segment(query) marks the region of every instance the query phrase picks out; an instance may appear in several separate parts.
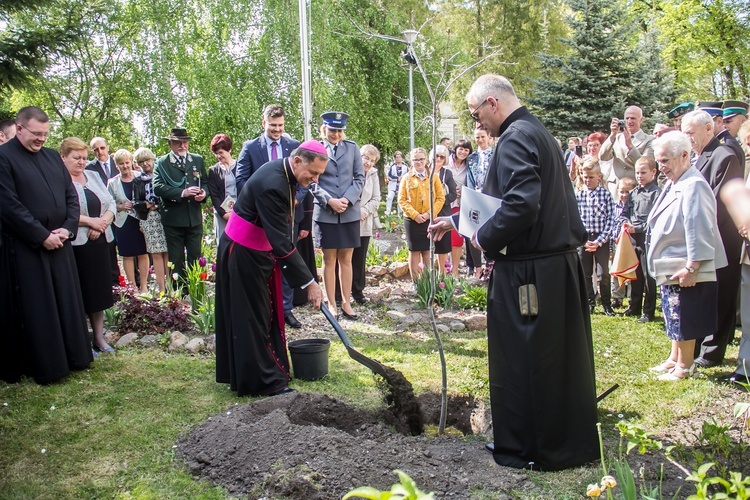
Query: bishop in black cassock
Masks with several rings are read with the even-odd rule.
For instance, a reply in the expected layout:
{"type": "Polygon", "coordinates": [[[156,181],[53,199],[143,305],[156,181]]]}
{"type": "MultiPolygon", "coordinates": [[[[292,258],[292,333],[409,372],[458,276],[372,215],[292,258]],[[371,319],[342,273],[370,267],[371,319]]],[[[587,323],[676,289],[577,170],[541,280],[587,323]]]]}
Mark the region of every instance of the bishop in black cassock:
{"type": "Polygon", "coordinates": [[[281,282],[281,272],[291,287],[305,287],[314,307],[319,307],[322,293],[301,256],[294,247],[292,236],[295,194],[297,183],[305,187],[316,180],[325,169],[329,158],[325,150],[317,141],[306,141],[290,157],[269,162],[262,166],[243,187],[235,204],[219,247],[217,263],[216,298],[216,381],[228,384],[239,395],[272,395],[287,392],[290,378],[284,326],[284,312],[281,282]]]}

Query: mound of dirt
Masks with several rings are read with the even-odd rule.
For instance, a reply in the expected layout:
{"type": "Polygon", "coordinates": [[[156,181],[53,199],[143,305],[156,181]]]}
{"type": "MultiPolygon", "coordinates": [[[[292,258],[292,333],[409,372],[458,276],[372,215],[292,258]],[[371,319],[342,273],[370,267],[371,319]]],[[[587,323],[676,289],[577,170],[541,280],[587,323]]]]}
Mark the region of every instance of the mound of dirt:
{"type": "MultiPolygon", "coordinates": [[[[328,499],[340,498],[351,489],[366,485],[385,490],[399,480],[392,470],[401,469],[412,477],[423,491],[434,491],[438,497],[470,498],[470,489],[480,488],[486,492],[529,491],[537,489],[522,472],[497,466],[483,447],[485,439],[470,441],[454,437],[407,436],[393,431],[382,422],[394,417],[388,411],[368,412],[324,395],[301,393],[264,399],[253,403],[232,408],[224,414],[213,416],[195,428],[177,447],[190,472],[226,488],[231,494],[248,494],[251,498],[328,499]]],[[[448,416],[464,433],[473,427],[465,421],[484,422],[487,416],[478,417],[469,400],[450,403],[448,416]]],[[[420,398],[426,423],[437,423],[439,397],[420,398]]]]}

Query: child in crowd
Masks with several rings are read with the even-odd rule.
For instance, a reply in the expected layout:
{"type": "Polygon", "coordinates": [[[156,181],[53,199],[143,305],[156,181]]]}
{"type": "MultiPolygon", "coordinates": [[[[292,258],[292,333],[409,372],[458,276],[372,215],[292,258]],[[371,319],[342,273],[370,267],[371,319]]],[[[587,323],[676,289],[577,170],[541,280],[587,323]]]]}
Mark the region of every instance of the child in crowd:
{"type": "Polygon", "coordinates": [[[644,323],[654,321],[656,302],[656,282],[648,273],[646,265],[646,232],[648,215],[661,192],[656,179],[657,175],[657,166],[655,160],[648,156],[643,156],[635,162],[635,172],[637,187],[631,191],[629,198],[630,211],[625,227],[635,241],[635,249],[641,265],[636,269],[637,279],[631,283],[631,297],[630,304],[624,313],[625,316],[634,316],[639,317],[638,322],[644,323]],[[643,298],[645,289],[645,301],[643,298]]]}
{"type": "Polygon", "coordinates": [[[612,197],[608,190],[601,185],[602,175],[598,159],[593,157],[585,160],[581,168],[581,175],[584,185],[576,194],[580,216],[588,235],[588,241],[578,250],[583,266],[586,282],[590,312],[593,313],[595,306],[595,298],[593,282],[594,277],[595,261],[601,268],[601,297],[604,314],[609,315],[614,315],[611,305],[611,296],[609,266],[609,241],[614,220],[615,205],[612,197]]]}
{"type": "MultiPolygon", "coordinates": [[[[636,185],[636,180],[630,177],[624,177],[619,180],[617,188],[618,200],[615,206],[615,212],[613,229],[613,233],[611,239],[614,243],[618,239],[622,230],[623,224],[627,219],[630,210],[629,195],[636,185]]],[[[612,280],[612,304],[613,308],[617,308],[622,307],[623,301],[627,294],[627,284],[620,285],[618,279],[612,280]]],[[[610,252],[614,254],[614,245],[610,245],[610,252]]]]}

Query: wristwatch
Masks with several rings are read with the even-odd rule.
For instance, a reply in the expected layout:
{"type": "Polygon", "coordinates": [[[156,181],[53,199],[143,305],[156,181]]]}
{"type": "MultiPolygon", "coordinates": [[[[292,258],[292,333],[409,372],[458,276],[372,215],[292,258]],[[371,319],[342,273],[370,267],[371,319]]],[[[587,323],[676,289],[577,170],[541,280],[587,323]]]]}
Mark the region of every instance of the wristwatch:
{"type": "Polygon", "coordinates": [[[688,272],[690,274],[694,274],[696,273],[696,269],[695,268],[686,266],[685,268],[688,272]]]}
{"type": "Polygon", "coordinates": [[[71,231],[69,231],[68,239],[74,239],[74,235],[75,236],[73,232],[71,231]]]}

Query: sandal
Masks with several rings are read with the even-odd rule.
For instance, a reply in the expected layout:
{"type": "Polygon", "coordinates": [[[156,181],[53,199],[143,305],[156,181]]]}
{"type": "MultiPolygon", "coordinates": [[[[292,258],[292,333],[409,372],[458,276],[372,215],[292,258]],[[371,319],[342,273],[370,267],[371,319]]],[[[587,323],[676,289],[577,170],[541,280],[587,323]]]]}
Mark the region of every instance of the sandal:
{"type": "Polygon", "coordinates": [[[655,373],[667,373],[671,371],[676,365],[676,361],[671,359],[667,359],[660,364],[649,368],[649,371],[655,373]]]}
{"type": "Polygon", "coordinates": [[[657,380],[666,381],[677,381],[689,378],[692,376],[695,370],[696,365],[694,362],[690,367],[686,368],[680,367],[679,365],[675,365],[670,371],[659,376],[657,380]]]}

